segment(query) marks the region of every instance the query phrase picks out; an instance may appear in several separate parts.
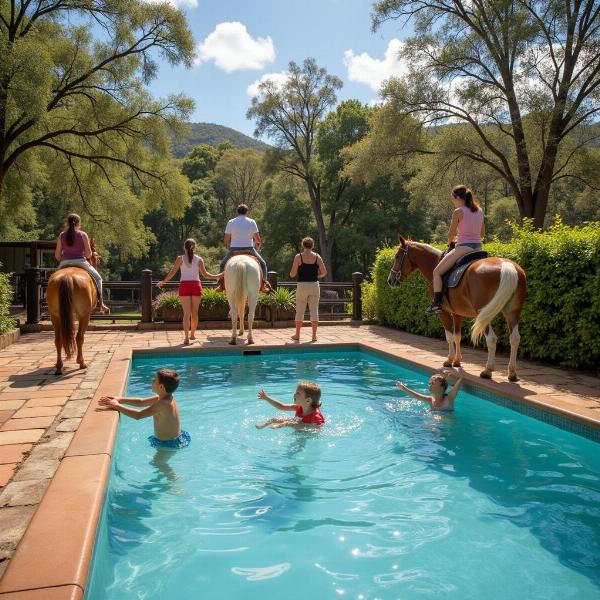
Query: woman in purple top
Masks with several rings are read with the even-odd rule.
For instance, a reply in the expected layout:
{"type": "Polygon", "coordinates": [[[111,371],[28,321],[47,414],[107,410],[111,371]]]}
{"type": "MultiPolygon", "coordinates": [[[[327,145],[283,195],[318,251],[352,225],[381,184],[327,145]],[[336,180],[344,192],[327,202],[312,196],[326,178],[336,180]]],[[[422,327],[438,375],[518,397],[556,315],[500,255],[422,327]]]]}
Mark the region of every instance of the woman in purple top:
{"type": "Polygon", "coordinates": [[[89,273],[95,281],[98,293],[98,299],[96,308],[103,313],[108,312],[109,308],[103,303],[102,288],[102,278],[95,268],[91,265],[89,261],[92,257],[92,252],[88,235],[83,231],[81,231],[81,220],[79,215],[73,213],[68,216],[67,221],[67,229],[58,236],[55,252],[55,258],[59,262],[58,269],[69,267],[80,267],[89,273]]]}
{"type": "Polygon", "coordinates": [[[455,207],[450,226],[448,238],[448,250],[433,271],[433,286],[434,298],[432,303],[426,310],[427,314],[436,314],[442,312],[442,276],[457,262],[459,258],[471,252],[482,249],[482,243],[485,231],[484,226],[484,216],[478,202],[473,196],[472,190],[463,185],[456,185],[452,191],[452,201],[455,207]],[[458,240],[455,246],[455,239],[458,231],[458,240]]]}

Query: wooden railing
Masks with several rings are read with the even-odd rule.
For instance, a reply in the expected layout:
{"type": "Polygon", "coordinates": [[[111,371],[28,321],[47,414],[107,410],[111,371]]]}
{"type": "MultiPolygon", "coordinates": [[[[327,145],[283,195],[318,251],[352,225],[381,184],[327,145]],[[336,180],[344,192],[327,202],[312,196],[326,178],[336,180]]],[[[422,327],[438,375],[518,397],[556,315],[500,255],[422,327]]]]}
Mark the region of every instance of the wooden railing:
{"type": "MultiPolygon", "coordinates": [[[[114,314],[104,315],[93,313],[92,320],[115,321],[137,321],[149,324],[153,319],[152,303],[154,298],[160,291],[155,287],[156,281],[152,281],[152,270],[146,269],[141,272],[140,281],[103,282],[104,298],[106,304],[114,310],[114,314]],[[124,300],[124,291],[130,292],[124,300]],[[126,311],[119,314],[120,308],[126,311]]],[[[353,273],[352,282],[322,282],[319,306],[319,320],[340,320],[350,318],[357,321],[362,319],[361,285],[363,278],[362,273],[353,273]],[[350,305],[353,307],[351,312],[346,308],[350,305]]],[[[46,295],[47,282],[39,268],[28,268],[26,274],[26,296],[27,324],[35,324],[48,317],[46,295]]],[[[295,290],[297,282],[279,281],[277,272],[270,271],[268,278],[273,288],[282,287],[295,290]]],[[[164,289],[177,289],[178,282],[165,283],[164,289]]],[[[216,281],[203,282],[203,286],[208,288],[215,287],[216,281]]]]}

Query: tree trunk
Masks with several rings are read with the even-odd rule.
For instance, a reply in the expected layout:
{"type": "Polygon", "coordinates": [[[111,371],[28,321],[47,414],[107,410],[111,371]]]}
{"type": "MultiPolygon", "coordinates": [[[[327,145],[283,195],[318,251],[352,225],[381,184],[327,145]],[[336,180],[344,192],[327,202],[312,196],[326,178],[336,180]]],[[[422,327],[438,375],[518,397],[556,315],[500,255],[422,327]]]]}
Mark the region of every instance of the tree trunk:
{"type": "Polygon", "coordinates": [[[333,276],[331,255],[332,256],[333,239],[328,239],[326,228],[322,212],[320,193],[320,186],[316,184],[309,174],[306,180],[309,195],[318,230],[319,240],[319,244],[323,261],[327,270],[325,281],[332,281],[333,276]]]}

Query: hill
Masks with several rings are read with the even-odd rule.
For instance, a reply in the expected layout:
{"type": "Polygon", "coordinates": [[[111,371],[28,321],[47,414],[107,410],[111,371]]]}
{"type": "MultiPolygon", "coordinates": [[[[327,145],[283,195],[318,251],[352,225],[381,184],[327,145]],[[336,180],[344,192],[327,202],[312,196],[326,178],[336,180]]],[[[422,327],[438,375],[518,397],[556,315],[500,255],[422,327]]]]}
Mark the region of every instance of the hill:
{"type": "Polygon", "coordinates": [[[228,141],[238,148],[250,148],[258,150],[265,150],[268,145],[231,128],[211,123],[190,123],[190,132],[186,140],[182,142],[174,142],[173,147],[173,155],[177,158],[181,158],[190,152],[195,145],[205,144],[217,146],[224,141],[228,141]]]}

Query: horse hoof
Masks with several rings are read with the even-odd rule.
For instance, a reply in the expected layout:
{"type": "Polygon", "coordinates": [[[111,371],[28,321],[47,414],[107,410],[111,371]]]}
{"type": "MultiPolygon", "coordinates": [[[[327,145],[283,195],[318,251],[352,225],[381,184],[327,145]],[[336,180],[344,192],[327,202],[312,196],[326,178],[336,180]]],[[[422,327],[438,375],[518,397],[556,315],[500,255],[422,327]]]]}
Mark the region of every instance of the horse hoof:
{"type": "Polygon", "coordinates": [[[444,367],[452,367],[453,365],[452,361],[450,360],[446,360],[443,364],[444,367]]]}
{"type": "Polygon", "coordinates": [[[62,370],[56,370],[54,374],[55,376],[59,376],[62,375],[62,370]]]}
{"type": "Polygon", "coordinates": [[[461,366],[461,362],[459,361],[454,361],[451,366],[454,367],[459,367],[461,366]]]}
{"type": "Polygon", "coordinates": [[[490,371],[485,370],[480,373],[480,377],[486,379],[492,379],[492,375],[491,371],[490,371]]]}
{"type": "Polygon", "coordinates": [[[247,345],[251,345],[255,343],[254,342],[252,339],[248,339],[247,341],[247,345]]]}
{"type": "Polygon", "coordinates": [[[511,373],[510,375],[509,373],[508,380],[511,382],[515,382],[519,381],[519,378],[516,373],[511,373]]]}
{"type": "Polygon", "coordinates": [[[236,341],[235,340],[231,340],[229,343],[229,345],[236,345],[236,341]]]}
{"type": "Polygon", "coordinates": [[[80,363],[79,367],[81,368],[79,369],[87,369],[87,364],[85,363],[80,363]]]}

